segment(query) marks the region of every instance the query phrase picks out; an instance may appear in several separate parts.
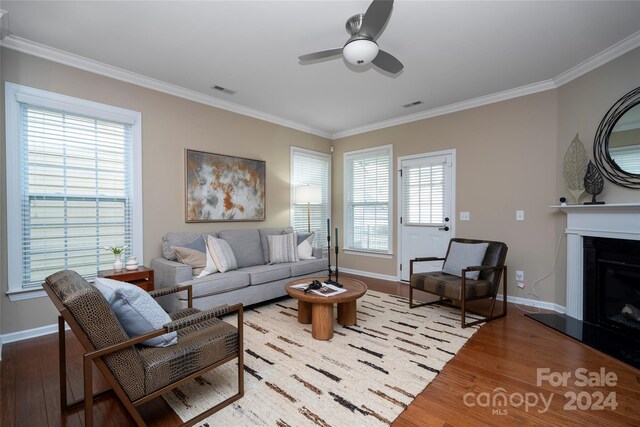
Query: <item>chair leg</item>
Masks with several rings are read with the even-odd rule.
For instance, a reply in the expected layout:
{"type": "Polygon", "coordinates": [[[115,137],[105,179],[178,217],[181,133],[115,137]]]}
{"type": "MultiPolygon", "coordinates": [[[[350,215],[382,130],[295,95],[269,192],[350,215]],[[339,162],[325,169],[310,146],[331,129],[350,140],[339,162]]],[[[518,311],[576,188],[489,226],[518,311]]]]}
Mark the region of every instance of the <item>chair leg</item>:
{"type": "Polygon", "coordinates": [[[466,278],[465,276],[467,274],[463,272],[461,279],[461,326],[462,328],[466,328],[466,278]]]}
{"type": "Polygon", "coordinates": [[[93,365],[92,360],[85,355],[83,358],[84,382],[85,415],[85,427],[93,427],[93,400],[92,377],[92,369],[93,365]]]}
{"type": "Polygon", "coordinates": [[[59,350],[59,376],[60,396],[60,400],[61,412],[67,411],[67,401],[66,378],[66,338],[64,324],[64,320],[62,316],[58,316],[58,321],[59,350]]]}

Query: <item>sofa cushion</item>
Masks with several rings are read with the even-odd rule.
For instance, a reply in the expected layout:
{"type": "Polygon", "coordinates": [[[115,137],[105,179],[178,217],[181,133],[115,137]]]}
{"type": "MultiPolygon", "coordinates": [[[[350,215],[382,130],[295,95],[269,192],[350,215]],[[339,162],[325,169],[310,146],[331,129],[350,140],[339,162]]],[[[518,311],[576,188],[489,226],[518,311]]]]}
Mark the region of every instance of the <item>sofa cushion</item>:
{"type": "Polygon", "coordinates": [[[268,235],[279,235],[291,233],[294,231],[292,227],[286,227],[282,228],[263,228],[259,229],[260,238],[264,261],[267,262],[271,259],[270,258],[268,239],[268,235]]]}
{"type": "MultiPolygon", "coordinates": [[[[177,259],[175,254],[171,247],[172,246],[179,246],[184,247],[191,244],[199,244],[197,239],[203,236],[206,238],[206,236],[211,235],[215,237],[218,236],[216,232],[171,232],[162,237],[162,249],[163,255],[166,259],[175,261],[177,259]]],[[[201,239],[203,245],[205,239],[201,239]]],[[[201,251],[204,252],[204,248],[203,246],[201,251]]]]}
{"type": "Polygon", "coordinates": [[[246,230],[227,230],[219,232],[219,238],[224,240],[229,244],[236,258],[238,268],[264,264],[265,262],[261,246],[260,235],[257,229],[248,229],[246,230]]]}
{"type": "Polygon", "coordinates": [[[192,285],[193,297],[199,297],[227,292],[249,286],[250,282],[250,277],[247,272],[235,271],[230,271],[223,273],[216,273],[200,278],[193,279],[182,283],[179,285],[192,285]]]}
{"type": "Polygon", "coordinates": [[[285,265],[290,266],[291,272],[292,277],[304,275],[322,271],[328,271],[328,264],[326,259],[319,259],[301,260],[295,263],[290,263],[285,265]]]}
{"type": "Polygon", "coordinates": [[[295,233],[288,233],[290,234],[278,235],[272,235],[268,236],[270,256],[270,263],[272,264],[292,262],[298,261],[298,257],[295,233]]]}
{"type": "Polygon", "coordinates": [[[249,274],[251,286],[274,281],[287,278],[291,276],[290,264],[288,263],[287,264],[267,265],[255,266],[243,268],[241,271],[249,274]]]}

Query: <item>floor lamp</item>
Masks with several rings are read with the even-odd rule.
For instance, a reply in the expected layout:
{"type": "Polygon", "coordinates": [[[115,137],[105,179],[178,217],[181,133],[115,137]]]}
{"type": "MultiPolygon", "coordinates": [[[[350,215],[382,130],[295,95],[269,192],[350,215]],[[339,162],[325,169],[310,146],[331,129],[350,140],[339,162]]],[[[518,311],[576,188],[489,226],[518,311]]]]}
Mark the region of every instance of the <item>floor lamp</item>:
{"type": "Polygon", "coordinates": [[[311,233],[310,226],[310,204],[320,204],[322,201],[322,191],[321,186],[317,185],[307,184],[295,186],[294,204],[307,204],[308,228],[308,232],[311,233]]]}

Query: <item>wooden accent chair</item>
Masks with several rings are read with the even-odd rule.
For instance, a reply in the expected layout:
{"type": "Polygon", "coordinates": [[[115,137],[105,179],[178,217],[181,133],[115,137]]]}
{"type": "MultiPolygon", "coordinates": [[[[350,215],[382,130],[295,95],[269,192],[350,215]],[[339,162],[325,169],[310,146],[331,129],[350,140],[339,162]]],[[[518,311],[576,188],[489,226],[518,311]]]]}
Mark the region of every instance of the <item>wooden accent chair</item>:
{"type": "Polygon", "coordinates": [[[172,321],[156,331],[131,339],[125,332],[102,294],[74,271],[64,270],[47,277],[43,287],[59,311],[59,352],[61,408],[63,412],[85,406],[85,427],[93,427],[93,403],[95,399],[112,392],[116,394],[138,426],[147,426],[135,408],[225,363],[238,359],[238,393],[237,393],[181,425],[191,426],[242,397],[244,393],[243,376],[243,306],[239,304],[230,307],[226,305],[203,311],[192,308],[192,292],[191,285],[166,288],[148,293],[154,298],[182,291],[188,291],[188,308],[169,315],[172,321]],[[84,376],[84,399],[67,404],[66,381],[65,320],[84,348],[83,360],[84,376]],[[178,343],[168,347],[149,347],[139,344],[145,341],[177,330],[178,343]],[[92,367],[94,363],[113,389],[94,395],[92,389],[92,367]],[[218,317],[233,312],[237,313],[237,328],[223,321],[218,317]]]}
{"type": "MultiPolygon", "coordinates": [[[[502,314],[493,315],[501,278],[503,282],[503,296],[506,296],[507,280],[507,269],[505,261],[508,248],[505,243],[492,241],[454,238],[450,240],[445,258],[431,257],[418,258],[410,260],[410,277],[409,300],[410,308],[433,304],[439,304],[451,307],[461,308],[461,324],[463,328],[502,317],[507,315],[507,304],[506,297],[503,297],[502,314]],[[471,244],[488,243],[487,250],[480,265],[462,267],[459,276],[439,271],[432,272],[414,273],[414,263],[421,262],[442,260],[446,263],[451,254],[453,243],[471,244]],[[485,318],[471,322],[466,322],[467,302],[481,299],[491,299],[491,306],[489,315],[485,318]],[[415,289],[440,296],[438,300],[426,303],[414,304],[413,295],[415,289]],[[477,281],[466,277],[469,272],[480,272],[477,281]]],[[[460,250],[461,246],[456,246],[456,250],[460,250]]]]}

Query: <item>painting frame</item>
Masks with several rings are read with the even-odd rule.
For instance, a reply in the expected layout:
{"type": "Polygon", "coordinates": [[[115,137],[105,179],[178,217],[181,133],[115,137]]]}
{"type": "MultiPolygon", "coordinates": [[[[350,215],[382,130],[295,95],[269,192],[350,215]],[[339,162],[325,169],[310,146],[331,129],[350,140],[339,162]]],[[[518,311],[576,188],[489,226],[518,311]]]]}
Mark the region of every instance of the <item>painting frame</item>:
{"type": "Polygon", "coordinates": [[[264,160],[251,159],[191,149],[185,149],[184,153],[185,165],[185,223],[227,222],[257,222],[266,220],[266,164],[264,160]]]}

